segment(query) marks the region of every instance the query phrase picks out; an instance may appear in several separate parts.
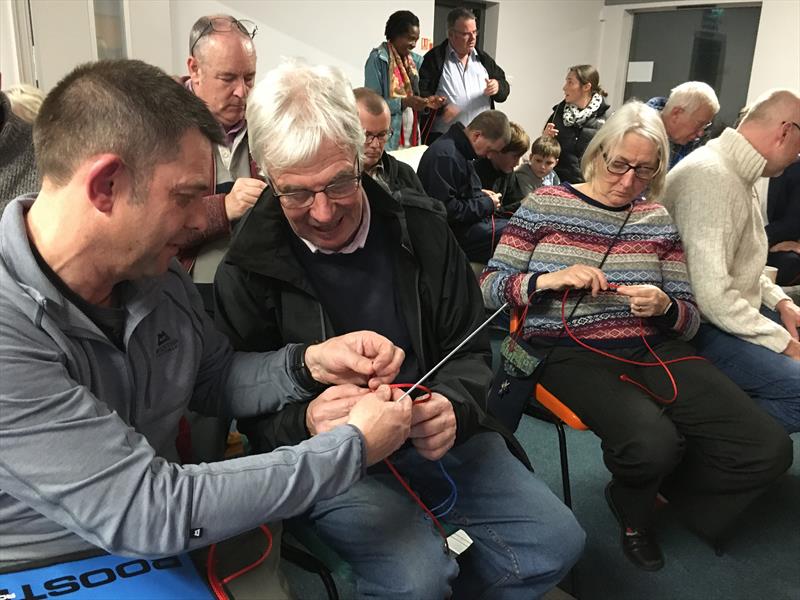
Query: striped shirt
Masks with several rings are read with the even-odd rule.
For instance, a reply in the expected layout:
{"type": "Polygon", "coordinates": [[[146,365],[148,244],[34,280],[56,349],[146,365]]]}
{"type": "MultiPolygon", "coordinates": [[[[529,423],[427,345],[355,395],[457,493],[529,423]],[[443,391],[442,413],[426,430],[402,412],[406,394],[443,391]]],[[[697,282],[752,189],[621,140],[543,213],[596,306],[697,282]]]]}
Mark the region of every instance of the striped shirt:
{"type": "MultiPolygon", "coordinates": [[[[607,251],[608,255],[602,268],[609,282],[618,285],[653,285],[662,289],[675,304],[669,312],[671,318],[657,317],[642,320],[631,313],[629,298],[608,290],[593,298],[590,293],[585,293],[569,324],[578,339],[599,341],[609,345],[630,345],[642,335],[657,338],[668,332],[685,340],[693,337],[699,324],[699,315],[689,283],[681,242],[676,228],[663,206],[640,199],[625,207],[613,208],[600,204],[568,185],[544,187],[527,196],[507,226],[493,255],[480,279],[485,305],[496,308],[508,300],[512,306],[523,307],[528,303],[529,286],[536,276],[561,270],[577,264],[599,267],[607,251]]],[[[561,312],[563,292],[547,290],[534,296],[521,334],[526,340],[532,337],[555,338],[562,336],[561,312]]],[[[567,300],[566,315],[570,314],[581,292],[573,291],[567,300]]]]}

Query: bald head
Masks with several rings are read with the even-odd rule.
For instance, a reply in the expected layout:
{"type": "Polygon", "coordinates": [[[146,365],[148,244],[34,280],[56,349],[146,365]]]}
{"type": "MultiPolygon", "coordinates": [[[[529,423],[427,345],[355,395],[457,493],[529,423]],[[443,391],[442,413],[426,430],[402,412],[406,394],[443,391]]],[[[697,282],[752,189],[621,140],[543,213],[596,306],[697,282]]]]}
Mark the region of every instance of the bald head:
{"type": "Polygon", "coordinates": [[[369,141],[365,143],[363,167],[369,172],[381,159],[386,144],[391,134],[391,115],[389,107],[384,98],[369,88],[362,87],[354,89],[354,94],[358,108],[359,118],[365,137],[369,141]]]}
{"type": "Polygon", "coordinates": [[[256,53],[249,31],[256,31],[254,26],[249,30],[243,21],[239,21],[228,15],[213,15],[199,18],[192,29],[190,37],[190,54],[187,63],[194,93],[203,100],[219,123],[226,127],[231,127],[244,118],[247,97],[254,84],[256,67],[256,53]]]}
{"type": "Polygon", "coordinates": [[[767,161],[763,174],[766,178],[780,175],[787,166],[796,160],[800,151],[800,96],[795,92],[783,89],[770,91],[759,97],[749,108],[747,113],[737,129],[767,161]]]}

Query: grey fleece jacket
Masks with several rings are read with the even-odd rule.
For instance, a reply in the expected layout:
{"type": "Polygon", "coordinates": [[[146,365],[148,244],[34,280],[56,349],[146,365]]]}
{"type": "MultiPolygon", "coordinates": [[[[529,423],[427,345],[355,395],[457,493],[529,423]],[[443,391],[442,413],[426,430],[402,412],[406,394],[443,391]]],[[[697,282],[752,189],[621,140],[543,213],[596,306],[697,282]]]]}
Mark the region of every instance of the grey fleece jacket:
{"type": "Polygon", "coordinates": [[[321,499],[339,494],[365,474],[363,435],[353,426],[342,426],[292,447],[280,448],[271,453],[210,464],[180,465],[172,462],[179,419],[187,406],[203,414],[242,417],[280,409],[288,403],[308,399],[311,395],[290,375],[291,348],[265,354],[233,352],[226,338],[214,329],[188,276],[175,261],[164,276],[124,284],[121,293],[127,314],[124,352],[115,347],[87,317],[63,297],[40,270],[30,248],[23,216],[34,198],[27,195],[8,204],[0,221],[0,567],[100,547],[114,554],[149,557],[168,555],[207,545],[267,522],[297,515],[321,499]]]}

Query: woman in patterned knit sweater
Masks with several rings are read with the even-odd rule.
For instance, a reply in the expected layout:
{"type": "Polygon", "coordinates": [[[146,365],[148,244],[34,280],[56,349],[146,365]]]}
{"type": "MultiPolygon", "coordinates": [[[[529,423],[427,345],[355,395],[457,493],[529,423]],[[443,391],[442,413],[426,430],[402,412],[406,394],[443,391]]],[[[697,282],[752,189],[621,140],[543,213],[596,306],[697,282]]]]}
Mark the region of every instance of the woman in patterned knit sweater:
{"type": "Polygon", "coordinates": [[[628,103],[613,115],[590,143],[581,163],[586,183],[542,188],[527,197],[510,222],[480,281],[486,305],[496,308],[506,301],[518,309],[530,304],[521,334],[539,360],[538,380],[572,410],[601,438],[604,460],[612,475],[605,497],[621,528],[622,547],[627,557],[640,568],[653,571],[663,567],[663,557],[651,529],[657,494],[661,491],[696,532],[717,541],[738,514],[791,463],[791,444],[785,432],[714,366],[703,360],[687,360],[667,365],[675,386],[665,368],[630,365],[580,346],[565,332],[561,309],[576,339],[613,356],[646,363],[658,361],[645,345],[643,335],[659,359],[666,361],[694,355],[688,341],[698,329],[699,315],[689,283],[678,233],[665,208],[653,202],[663,189],[670,147],[658,112],[638,102],[628,103]]]}

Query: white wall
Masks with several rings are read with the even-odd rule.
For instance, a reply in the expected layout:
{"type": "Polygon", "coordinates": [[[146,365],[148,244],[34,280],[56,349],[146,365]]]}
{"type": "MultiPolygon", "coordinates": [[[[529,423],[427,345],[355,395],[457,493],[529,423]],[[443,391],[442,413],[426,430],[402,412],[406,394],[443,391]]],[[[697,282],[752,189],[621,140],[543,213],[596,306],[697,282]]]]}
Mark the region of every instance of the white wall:
{"type": "Polygon", "coordinates": [[[130,0],[127,4],[126,20],[128,20],[129,45],[130,51],[129,58],[139,59],[162,68],[169,73],[173,73],[174,67],[172,57],[172,34],[170,4],[170,0],[130,0]]]}
{"type": "Polygon", "coordinates": [[[4,89],[21,82],[19,64],[16,47],[16,36],[12,3],[7,1],[0,1],[0,74],[2,74],[2,88],[4,89]]]}
{"type": "MultiPolygon", "coordinates": [[[[555,104],[563,99],[562,88],[568,67],[577,64],[596,64],[601,36],[600,18],[603,8],[603,0],[500,0],[498,8],[498,33],[494,58],[504,70],[511,83],[511,93],[508,100],[496,107],[522,126],[533,140],[538,137],[555,104]]],[[[601,84],[604,84],[604,74],[601,68],[601,84]]]]}
{"type": "MultiPolygon", "coordinates": [[[[796,91],[800,90],[800,0],[762,0],[761,5],[761,14],[747,96],[748,103],[765,90],[775,87],[787,87],[796,91]]],[[[603,10],[603,29],[598,62],[598,67],[612,103],[618,105],[623,99],[633,18],[630,11],[637,10],[669,9],[677,5],[708,5],[706,1],[678,0],[669,2],[630,3],[625,5],[605,6],[603,10]]],[[[743,4],[735,0],[716,0],[714,4],[743,4]]]]}
{"type": "Polygon", "coordinates": [[[343,0],[336,2],[321,0],[272,0],[268,2],[248,0],[202,0],[187,2],[178,0],[171,2],[173,68],[177,74],[185,74],[189,32],[196,19],[205,14],[223,13],[254,21],[258,26],[258,32],[254,40],[258,57],[257,79],[280,62],[281,57],[302,57],[314,64],[330,64],[342,68],[355,87],[363,85],[363,67],[370,50],[384,40],[384,26],[389,15],[400,9],[410,10],[420,18],[421,37],[432,37],[433,25],[433,0],[410,0],[398,5],[396,1],[373,0],[369,1],[343,0]]]}
{"type": "Polygon", "coordinates": [[[34,50],[39,87],[47,93],[60,79],[78,65],[94,59],[90,27],[89,2],[54,0],[32,0],[30,4],[34,33],[34,50]]]}
{"type": "Polygon", "coordinates": [[[800,93],[800,0],[763,0],[761,14],[748,95],[749,103],[765,91],[777,87],[788,88],[800,93]]]}

